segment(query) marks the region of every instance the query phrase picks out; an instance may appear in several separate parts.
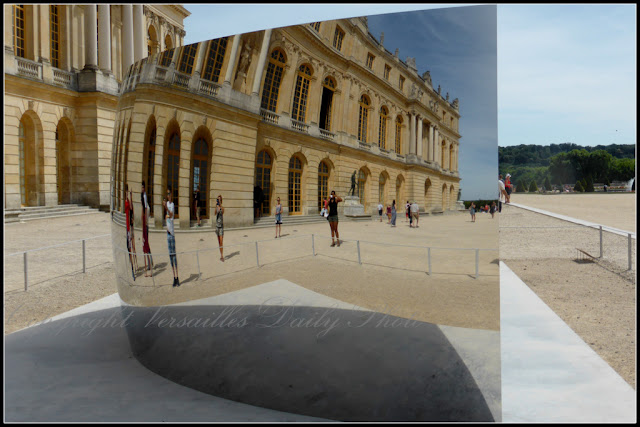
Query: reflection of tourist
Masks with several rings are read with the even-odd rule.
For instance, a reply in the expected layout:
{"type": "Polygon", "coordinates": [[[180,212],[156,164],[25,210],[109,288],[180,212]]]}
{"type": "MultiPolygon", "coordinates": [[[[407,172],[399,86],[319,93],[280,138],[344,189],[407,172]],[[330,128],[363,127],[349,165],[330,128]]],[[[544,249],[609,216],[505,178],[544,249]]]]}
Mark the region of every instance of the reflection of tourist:
{"type": "Polygon", "coordinates": [[[470,211],[471,219],[472,221],[470,222],[475,222],[475,205],[473,201],[470,206],[469,213],[470,211]]]}
{"type": "Polygon", "coordinates": [[[505,203],[507,194],[503,180],[503,178],[502,174],[499,174],[499,179],[498,183],[499,193],[498,212],[501,213],[502,205],[502,203],[505,203]]]}
{"type": "Polygon", "coordinates": [[[172,190],[170,186],[167,189],[167,195],[166,199],[163,199],[163,205],[166,210],[166,217],[167,239],[168,249],[170,261],[172,267],[174,279],[173,282],[173,286],[180,286],[178,275],[178,270],[175,246],[174,216],[175,208],[174,204],[172,201],[172,190]]]}
{"type": "Polygon", "coordinates": [[[137,260],[134,256],[135,254],[135,250],[133,246],[133,217],[132,219],[133,212],[132,205],[131,194],[128,189],[128,184],[125,184],[125,215],[126,227],[127,245],[127,249],[129,256],[129,260],[131,265],[132,273],[133,280],[135,281],[135,272],[137,269],[137,260]],[[135,270],[134,267],[134,262],[135,264],[135,270]]]}
{"type": "Polygon", "coordinates": [[[281,227],[282,223],[281,216],[282,208],[279,196],[277,199],[277,203],[275,207],[275,218],[276,230],[276,234],[275,238],[281,237],[281,227]]]}
{"type": "Polygon", "coordinates": [[[393,200],[391,208],[391,226],[394,227],[396,226],[396,204],[395,200],[393,200]]]}
{"type": "Polygon", "coordinates": [[[216,202],[216,211],[215,209],[216,216],[216,233],[218,240],[220,252],[221,258],[220,256],[220,261],[224,262],[223,249],[223,236],[224,232],[223,225],[223,219],[224,209],[222,205],[222,197],[223,196],[219,195],[216,202]]]}
{"type": "Polygon", "coordinates": [[[143,257],[145,265],[145,277],[152,277],[152,260],[148,236],[148,225],[150,210],[145,189],[145,183],[143,180],[141,191],[142,219],[142,230],[143,252],[143,257]],[[151,274],[146,274],[148,270],[151,274]]]}
{"type": "Polygon", "coordinates": [[[490,208],[490,212],[493,220],[494,216],[496,209],[496,205],[495,201],[493,201],[491,206],[490,208]]]}
{"type": "Polygon", "coordinates": [[[336,196],[335,191],[332,190],[328,203],[329,210],[329,214],[328,219],[331,231],[332,242],[331,247],[335,247],[336,243],[334,240],[334,233],[337,240],[337,246],[339,247],[340,243],[338,229],[338,218],[337,203],[342,202],[342,198],[336,196]]]}
{"type": "Polygon", "coordinates": [[[412,217],[415,222],[415,228],[418,228],[419,216],[419,206],[415,200],[410,206],[411,215],[412,217]]]}
{"type": "Polygon", "coordinates": [[[378,205],[378,208],[380,223],[382,220],[383,205],[380,202],[378,205]]]}

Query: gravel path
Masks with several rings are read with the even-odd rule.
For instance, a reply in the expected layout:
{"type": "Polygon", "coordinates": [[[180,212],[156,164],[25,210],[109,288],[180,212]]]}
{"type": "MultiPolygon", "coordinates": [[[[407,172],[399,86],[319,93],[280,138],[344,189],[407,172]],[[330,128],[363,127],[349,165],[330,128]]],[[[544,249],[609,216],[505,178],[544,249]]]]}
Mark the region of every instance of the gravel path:
{"type": "MultiPolygon", "coordinates": [[[[599,253],[599,233],[586,227],[574,226],[567,222],[507,205],[500,216],[500,258],[559,316],[617,372],[632,386],[636,387],[635,373],[636,341],[636,294],[635,271],[627,272],[627,241],[623,238],[619,239],[612,233],[604,233],[604,260],[595,262],[578,262],[576,247],[582,248],[596,257],[599,253]]],[[[633,240],[633,264],[635,270],[635,240],[633,240]]]]}

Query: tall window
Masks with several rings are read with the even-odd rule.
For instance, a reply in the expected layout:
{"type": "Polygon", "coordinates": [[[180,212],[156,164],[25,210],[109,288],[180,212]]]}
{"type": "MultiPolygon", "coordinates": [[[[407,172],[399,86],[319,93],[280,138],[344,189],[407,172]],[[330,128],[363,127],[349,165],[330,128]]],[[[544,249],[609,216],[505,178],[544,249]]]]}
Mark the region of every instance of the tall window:
{"type": "Polygon", "coordinates": [[[171,50],[166,50],[161,53],[159,60],[159,65],[165,67],[166,67],[170,66],[174,52],[172,48],[171,50]]]}
{"type": "Polygon", "coordinates": [[[386,149],[386,138],[387,128],[388,112],[387,108],[383,106],[380,111],[379,124],[379,139],[378,143],[380,149],[386,149]]]}
{"type": "Polygon", "coordinates": [[[24,5],[13,5],[13,35],[14,55],[20,57],[25,58],[25,10],[24,5]]]}
{"type": "Polygon", "coordinates": [[[373,67],[374,58],[376,57],[370,53],[368,53],[367,60],[366,64],[369,69],[372,69],[373,67]]]}
{"type": "Polygon", "coordinates": [[[292,119],[297,121],[304,122],[305,120],[306,108],[310,81],[312,73],[310,67],[304,64],[299,67],[293,101],[292,115],[292,119]]]}
{"type": "Polygon", "coordinates": [[[192,44],[184,47],[180,61],[179,72],[188,74],[192,74],[195,58],[198,46],[197,42],[196,44],[192,44]]]}
{"type": "Polygon", "coordinates": [[[60,24],[58,10],[58,5],[50,5],[50,28],[51,36],[50,34],[51,44],[51,65],[56,68],[59,68],[60,37],[60,24]]]}
{"type": "Polygon", "coordinates": [[[291,158],[289,166],[289,182],[288,189],[289,211],[290,214],[301,214],[301,186],[302,164],[299,158],[295,156],[291,158]]]}
{"type": "Polygon", "coordinates": [[[24,125],[22,121],[20,121],[19,128],[19,158],[20,180],[21,204],[27,206],[27,198],[26,175],[26,155],[25,130],[24,125]]]}
{"type": "Polygon", "coordinates": [[[365,196],[365,192],[366,176],[363,170],[362,169],[359,171],[357,185],[360,204],[364,206],[366,201],[365,196]]]}
{"type": "Polygon", "coordinates": [[[385,196],[384,198],[385,191],[386,177],[382,174],[380,174],[379,181],[379,203],[384,204],[385,202],[385,196]]]}
{"type": "Polygon", "coordinates": [[[178,196],[179,174],[180,144],[180,137],[178,132],[174,132],[171,137],[169,142],[167,160],[167,186],[171,186],[172,190],[172,200],[175,206],[175,218],[178,218],[178,196]]]}
{"type": "Polygon", "coordinates": [[[345,34],[345,33],[340,27],[336,26],[335,33],[334,32],[333,47],[334,47],[339,51],[341,51],[342,44],[345,34]]]}
{"type": "Polygon", "coordinates": [[[148,164],[147,170],[146,185],[145,189],[146,191],[150,209],[150,215],[154,214],[153,213],[153,190],[155,161],[156,141],[156,128],[155,123],[152,129],[150,135],[148,146],[147,159],[148,164]]]}
{"type": "MultiPolygon", "coordinates": [[[[130,139],[131,135],[131,130],[132,122],[133,121],[129,120],[126,136],[126,140],[124,142],[124,161],[121,167],[122,167],[123,183],[128,185],[128,152],[130,139]]],[[[125,186],[123,184],[123,200],[126,200],[128,196],[126,192],[125,186]]],[[[124,204],[123,207],[124,209],[124,204]]]]}
{"type": "Polygon", "coordinates": [[[441,162],[440,164],[442,168],[444,168],[445,162],[445,156],[446,144],[444,140],[442,141],[441,150],[441,162]]]}
{"type": "Polygon", "coordinates": [[[321,104],[320,116],[320,120],[319,127],[326,130],[331,130],[331,123],[332,105],[333,95],[336,88],[336,84],[332,77],[326,77],[323,83],[323,88],[321,104]]]}
{"type": "Polygon", "coordinates": [[[314,22],[309,24],[315,31],[319,32],[321,22],[314,22]]]}
{"type": "Polygon", "coordinates": [[[275,49],[271,54],[266,74],[262,97],[261,108],[274,112],[276,111],[279,90],[286,60],[283,52],[279,49],[275,49]]]}
{"type": "Polygon", "coordinates": [[[266,215],[270,215],[270,193],[271,195],[270,187],[271,177],[272,161],[271,157],[267,151],[263,150],[258,155],[256,158],[256,185],[262,189],[265,196],[262,206],[261,214],[266,215]]]}
{"type": "Polygon", "coordinates": [[[391,68],[390,66],[385,64],[384,74],[384,78],[389,81],[391,68]]]}
{"type": "Polygon", "coordinates": [[[403,90],[404,86],[405,78],[402,76],[400,76],[399,79],[399,87],[401,91],[403,90]]]}
{"type": "Polygon", "coordinates": [[[224,38],[212,40],[210,43],[207,59],[204,72],[202,75],[202,79],[218,82],[222,67],[223,62],[228,40],[228,37],[222,37],[224,38]]]}
{"type": "Polygon", "coordinates": [[[322,210],[323,206],[323,200],[328,197],[328,187],[329,173],[329,169],[326,163],[323,161],[319,163],[318,178],[318,211],[322,210]]]}
{"type": "Polygon", "coordinates": [[[397,116],[397,117],[395,125],[395,151],[397,154],[401,154],[402,144],[402,125],[403,121],[401,116],[397,116]]]}
{"type": "Polygon", "coordinates": [[[208,218],[207,210],[208,190],[208,169],[209,149],[208,144],[204,138],[199,138],[194,145],[193,160],[193,168],[192,172],[193,180],[193,186],[192,191],[195,191],[199,185],[200,199],[199,203],[200,215],[203,218],[208,218]]]}
{"type": "Polygon", "coordinates": [[[363,94],[360,99],[359,106],[359,111],[358,134],[358,140],[367,143],[367,125],[369,105],[370,103],[368,98],[363,94]]]}

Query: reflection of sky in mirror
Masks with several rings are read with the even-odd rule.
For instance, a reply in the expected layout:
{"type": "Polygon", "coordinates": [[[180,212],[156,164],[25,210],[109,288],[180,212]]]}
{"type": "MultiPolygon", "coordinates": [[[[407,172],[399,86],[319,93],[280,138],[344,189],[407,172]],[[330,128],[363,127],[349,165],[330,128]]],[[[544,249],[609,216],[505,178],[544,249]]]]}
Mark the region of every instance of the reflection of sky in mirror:
{"type": "Polygon", "coordinates": [[[495,197],[497,169],[496,30],[496,6],[452,7],[430,10],[443,5],[366,5],[334,5],[330,8],[317,5],[274,5],[192,5],[186,4],[186,8],[193,14],[184,21],[187,34],[184,44],[240,33],[265,29],[266,21],[271,28],[344,17],[368,15],[369,30],[378,41],[381,31],[385,33],[384,47],[393,54],[398,47],[400,59],[406,60],[407,56],[415,57],[419,75],[430,69],[434,89],[441,85],[443,97],[449,92],[451,101],[458,97],[460,101],[460,143],[459,164],[463,199],[495,197]],[[215,15],[216,26],[210,25],[215,15]],[[403,11],[415,11],[407,13],[390,13],[403,11]]]}

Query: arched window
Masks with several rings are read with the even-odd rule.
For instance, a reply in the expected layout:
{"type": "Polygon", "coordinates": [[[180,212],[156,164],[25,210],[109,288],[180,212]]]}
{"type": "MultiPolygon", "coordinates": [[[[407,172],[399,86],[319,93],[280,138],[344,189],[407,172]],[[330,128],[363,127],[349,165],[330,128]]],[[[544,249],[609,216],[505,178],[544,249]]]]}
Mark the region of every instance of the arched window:
{"type": "Polygon", "coordinates": [[[378,143],[380,149],[386,149],[386,134],[387,130],[388,110],[387,108],[383,106],[380,111],[379,124],[379,139],[378,143]]]}
{"type": "Polygon", "coordinates": [[[298,70],[296,84],[294,94],[292,112],[292,119],[297,121],[304,122],[305,120],[307,101],[310,81],[312,74],[311,68],[307,65],[303,63],[298,70]]]}
{"type": "Polygon", "coordinates": [[[192,172],[193,182],[192,191],[195,192],[196,188],[199,188],[200,196],[199,208],[201,218],[208,218],[207,204],[209,191],[208,190],[208,179],[209,149],[207,141],[203,138],[199,138],[194,145],[193,153],[192,172]]]}
{"type": "Polygon", "coordinates": [[[380,174],[379,181],[379,203],[384,204],[385,202],[385,191],[386,179],[384,175],[385,174],[380,174]]]}
{"type": "Polygon", "coordinates": [[[156,29],[154,25],[150,25],[148,29],[148,37],[147,41],[148,49],[148,55],[149,57],[154,54],[158,52],[159,48],[159,44],[156,29]]]}
{"type": "Polygon", "coordinates": [[[445,157],[446,147],[446,143],[443,139],[441,147],[441,162],[440,164],[443,169],[445,166],[445,157]]]}
{"type": "Polygon", "coordinates": [[[454,150],[453,144],[451,144],[449,150],[449,155],[448,168],[449,170],[453,170],[453,166],[454,150]]]}
{"type": "Polygon", "coordinates": [[[167,186],[172,187],[172,200],[175,206],[175,218],[179,218],[178,213],[179,208],[178,199],[179,175],[180,144],[180,136],[178,132],[174,132],[171,136],[169,141],[167,153],[167,186]]]}
{"type": "Polygon", "coordinates": [[[171,50],[174,48],[173,43],[173,41],[170,35],[168,33],[165,38],[165,50],[171,50]]]}
{"type": "Polygon", "coordinates": [[[318,176],[318,210],[321,211],[323,207],[323,200],[328,197],[328,187],[329,173],[329,169],[326,163],[323,161],[319,163],[318,176]]]}
{"type": "Polygon", "coordinates": [[[25,58],[26,51],[25,40],[25,9],[24,5],[13,5],[13,37],[14,55],[20,57],[25,58]]]}
{"type": "MultiPolygon", "coordinates": [[[[122,167],[123,180],[121,181],[125,184],[129,184],[127,179],[128,177],[128,166],[127,168],[128,162],[128,157],[129,145],[131,134],[131,119],[127,129],[126,139],[124,143],[124,161],[121,167],[122,167]]],[[[122,188],[123,192],[123,196],[122,200],[126,200],[127,196],[125,186],[124,184],[122,188]]],[[[123,210],[124,208],[124,202],[123,204],[123,210]]]]}
{"type": "Polygon", "coordinates": [[[263,90],[261,108],[274,112],[276,111],[279,90],[286,61],[286,58],[283,52],[279,49],[275,49],[271,54],[267,68],[263,90]]]}
{"type": "Polygon", "coordinates": [[[366,175],[365,173],[361,168],[358,175],[357,185],[358,193],[360,204],[364,206],[366,201],[365,197],[365,193],[366,175]]]}
{"type": "Polygon", "coordinates": [[[117,168],[116,172],[117,188],[117,210],[122,211],[123,207],[122,194],[121,190],[124,186],[123,185],[123,181],[121,173],[122,171],[122,157],[123,149],[125,134],[125,125],[124,120],[121,124],[120,133],[117,143],[117,168]]]}
{"type": "Polygon", "coordinates": [[[199,44],[195,43],[190,45],[184,46],[180,61],[178,72],[185,73],[191,75],[193,70],[197,49],[199,44]]]}
{"type": "Polygon", "coordinates": [[[327,76],[323,82],[323,87],[321,104],[320,115],[320,120],[319,127],[326,130],[331,131],[331,122],[332,106],[333,96],[336,89],[336,84],[334,78],[327,76]]]}
{"type": "Polygon", "coordinates": [[[255,184],[261,188],[265,197],[261,208],[261,215],[270,215],[270,204],[271,186],[270,184],[271,180],[272,158],[266,150],[262,150],[256,157],[256,169],[255,184]]]}
{"type": "Polygon", "coordinates": [[[429,201],[430,197],[431,182],[429,178],[426,179],[425,183],[424,202],[424,206],[426,211],[429,201]]]}
{"type": "Polygon", "coordinates": [[[370,103],[368,97],[362,95],[359,102],[359,111],[358,134],[358,140],[367,143],[367,130],[368,112],[370,103]]]}
{"type": "Polygon", "coordinates": [[[289,165],[289,181],[288,190],[289,210],[289,214],[301,214],[301,185],[302,167],[302,163],[298,157],[295,156],[291,158],[289,165]]]}
{"type": "Polygon", "coordinates": [[[59,5],[50,5],[50,29],[51,51],[50,55],[51,63],[52,67],[59,68],[60,50],[60,30],[59,5]]]}
{"type": "Polygon", "coordinates": [[[227,45],[228,37],[223,37],[223,38],[213,40],[210,42],[207,59],[202,77],[203,79],[218,82],[220,75],[223,63],[227,45]]]}
{"type": "Polygon", "coordinates": [[[446,198],[447,188],[446,184],[443,184],[442,191],[442,209],[445,210],[446,210],[446,198]]]}
{"type": "Polygon", "coordinates": [[[145,190],[147,194],[147,198],[149,205],[149,214],[153,216],[153,202],[154,180],[155,159],[156,145],[156,127],[154,123],[150,132],[148,143],[147,154],[147,173],[145,190]]]}
{"type": "Polygon", "coordinates": [[[28,193],[26,182],[26,152],[25,131],[25,127],[22,121],[20,121],[19,128],[19,163],[20,181],[21,203],[23,206],[27,206],[27,191],[28,193]]]}
{"type": "Polygon", "coordinates": [[[402,116],[398,115],[396,120],[395,127],[395,151],[398,155],[402,153],[402,125],[403,123],[402,116]]]}

